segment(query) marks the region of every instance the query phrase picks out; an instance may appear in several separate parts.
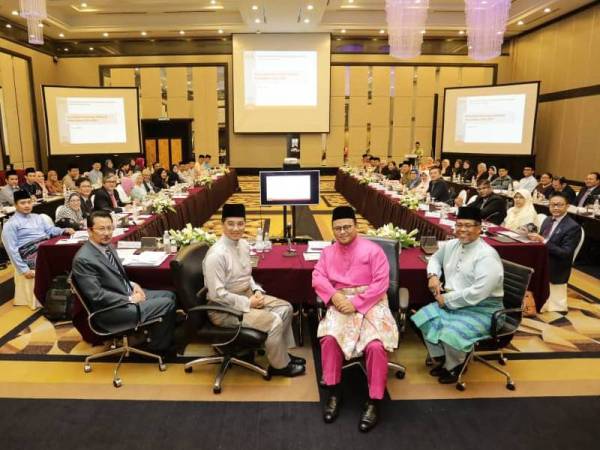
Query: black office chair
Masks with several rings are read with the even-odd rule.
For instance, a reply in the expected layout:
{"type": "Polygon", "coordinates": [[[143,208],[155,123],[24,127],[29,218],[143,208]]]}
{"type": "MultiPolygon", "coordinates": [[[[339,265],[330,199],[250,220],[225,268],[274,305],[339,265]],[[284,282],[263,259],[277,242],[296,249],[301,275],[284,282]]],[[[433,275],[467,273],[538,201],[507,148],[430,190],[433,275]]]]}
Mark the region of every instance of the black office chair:
{"type": "Polygon", "coordinates": [[[209,246],[202,244],[193,244],[181,250],[175,259],[170,264],[179,304],[187,312],[186,329],[188,338],[212,344],[215,354],[201,357],[185,364],[184,369],[187,373],[191,373],[194,366],[208,364],[221,364],[213,386],[213,391],[216,395],[221,392],[223,379],[230,365],[234,364],[248,369],[258,373],[266,380],[271,379],[268,371],[252,361],[256,352],[262,348],[268,334],[251,328],[242,326],[243,313],[225,306],[207,304],[207,290],[204,286],[204,282],[202,264],[209,246]],[[239,321],[239,325],[233,328],[216,326],[211,323],[208,317],[210,311],[226,313],[232,315],[239,321]]]}
{"type": "MultiPolygon", "coordinates": [[[[400,332],[404,330],[406,321],[408,304],[401,300],[401,289],[399,286],[399,269],[398,258],[400,247],[398,241],[391,239],[375,236],[361,236],[379,245],[384,252],[388,260],[389,266],[389,286],[387,291],[387,295],[389,307],[395,319],[400,332]]],[[[404,379],[406,372],[406,368],[402,365],[394,362],[388,361],[388,368],[395,370],[397,379],[404,379]]],[[[343,369],[358,365],[366,374],[363,358],[354,358],[344,364],[343,369]]],[[[317,297],[318,315],[320,321],[324,316],[326,308],[323,300],[317,297]]]]}
{"type": "Polygon", "coordinates": [[[98,317],[106,313],[130,305],[126,304],[119,304],[111,306],[92,312],[87,299],[78,288],[74,279],[70,275],[69,282],[72,291],[86,311],[89,327],[91,331],[105,341],[113,341],[109,350],[95,354],[87,356],[84,363],[84,372],[89,374],[92,370],[91,361],[109,356],[120,355],[119,360],[113,372],[113,385],[116,389],[122,386],[122,381],[119,376],[119,372],[123,359],[131,354],[135,354],[155,359],[158,361],[160,371],[165,371],[167,367],[164,363],[160,355],[148,352],[134,347],[129,344],[129,338],[133,335],[142,332],[148,342],[148,327],[154,324],[161,322],[162,318],[157,318],[142,322],[140,312],[138,307],[138,324],[134,327],[123,325],[114,325],[110,330],[100,326],[97,322],[98,317]]]}
{"type": "Polygon", "coordinates": [[[491,337],[477,341],[467,357],[457,381],[456,388],[460,391],[466,390],[466,384],[462,378],[468,366],[474,359],[484,364],[488,367],[500,373],[506,377],[506,389],[515,390],[516,386],[508,372],[491,363],[477,353],[496,354],[499,364],[506,365],[507,358],[503,355],[503,349],[509,345],[522,320],[522,304],[531,276],[535,270],[503,259],[504,277],[503,287],[504,291],[503,303],[504,309],[495,312],[492,317],[490,332],[491,337]]]}

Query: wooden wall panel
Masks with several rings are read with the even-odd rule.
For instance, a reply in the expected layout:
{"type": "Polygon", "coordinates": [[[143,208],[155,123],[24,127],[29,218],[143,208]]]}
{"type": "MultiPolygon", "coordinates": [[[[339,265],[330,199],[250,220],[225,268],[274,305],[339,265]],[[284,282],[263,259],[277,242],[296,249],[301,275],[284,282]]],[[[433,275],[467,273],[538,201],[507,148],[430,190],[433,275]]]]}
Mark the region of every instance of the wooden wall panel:
{"type": "Polygon", "coordinates": [[[331,66],[331,74],[330,97],[345,97],[346,73],[346,67],[342,66],[331,66]]]}
{"type": "Polygon", "coordinates": [[[415,92],[416,96],[432,96],[435,92],[435,85],[436,67],[421,67],[423,66],[417,68],[416,72],[417,76],[416,91],[415,92]]]}
{"type": "Polygon", "coordinates": [[[135,72],[135,68],[114,68],[110,70],[110,86],[115,87],[136,87],[135,72]]]}
{"type": "Polygon", "coordinates": [[[389,142],[389,136],[390,134],[389,127],[372,127],[371,130],[371,147],[370,145],[372,155],[381,157],[383,159],[387,159],[389,142]]]}
{"type": "Polygon", "coordinates": [[[36,166],[36,155],[37,145],[34,126],[34,121],[30,85],[29,68],[28,63],[25,59],[19,58],[12,58],[13,62],[14,78],[16,97],[18,101],[17,109],[18,115],[18,124],[21,146],[22,163],[24,167],[36,166]]]}
{"type": "Polygon", "coordinates": [[[332,97],[330,104],[330,127],[339,126],[343,127],[345,123],[345,97],[332,97]]]}
{"type": "Polygon", "coordinates": [[[374,66],[372,69],[372,93],[373,97],[390,97],[390,67],[381,66],[374,66]]]}
{"type": "Polygon", "coordinates": [[[174,164],[178,164],[181,160],[182,162],[182,140],[180,139],[172,139],[170,140],[171,150],[171,165],[174,164]]]}
{"type": "Polygon", "coordinates": [[[414,141],[420,141],[421,147],[424,151],[424,155],[426,156],[430,155],[431,145],[432,127],[415,127],[414,132],[414,141]]]}
{"type": "Polygon", "coordinates": [[[0,82],[2,86],[4,107],[4,112],[7,125],[6,129],[7,133],[6,139],[7,147],[6,152],[16,167],[22,168],[23,157],[21,151],[21,140],[19,127],[14,125],[19,123],[17,104],[17,100],[12,62],[13,57],[5,53],[0,53],[0,82]]]}
{"type": "Polygon", "coordinates": [[[155,139],[146,139],[144,143],[145,154],[146,164],[148,166],[152,166],[157,160],[157,143],[155,139]]]}
{"type": "Polygon", "coordinates": [[[330,132],[327,136],[327,147],[326,162],[327,166],[333,167],[338,166],[343,164],[343,159],[345,135],[344,127],[332,127],[330,128],[330,132]]]}
{"type": "Polygon", "coordinates": [[[422,127],[427,126],[431,128],[433,119],[433,96],[431,97],[417,97],[415,103],[415,126],[422,127]]]}
{"type": "Polygon", "coordinates": [[[390,97],[374,97],[371,104],[367,108],[367,122],[372,124],[372,126],[376,126],[380,127],[383,126],[388,127],[390,122],[390,97]]]}
{"type": "Polygon", "coordinates": [[[404,96],[412,96],[413,92],[414,76],[415,71],[414,67],[409,67],[399,66],[394,68],[395,92],[395,97],[404,96]]]}
{"type": "Polygon", "coordinates": [[[321,166],[322,144],[322,135],[319,133],[308,133],[304,134],[301,134],[301,143],[300,162],[302,167],[316,167],[321,166]]]}
{"type": "Polygon", "coordinates": [[[193,122],[195,153],[201,153],[218,154],[218,134],[217,93],[216,89],[217,85],[217,67],[193,67],[192,72],[194,98],[193,103],[193,122]]]}
{"type": "Polygon", "coordinates": [[[348,142],[349,150],[349,156],[352,161],[360,160],[361,155],[364,153],[367,147],[367,132],[366,127],[350,127],[349,132],[348,142]]]}
{"type": "Polygon", "coordinates": [[[366,127],[367,121],[367,97],[350,97],[349,110],[349,127],[366,127]]]}
{"type": "Polygon", "coordinates": [[[350,66],[350,97],[367,97],[368,93],[368,74],[369,70],[367,66],[350,66]]]}
{"type": "Polygon", "coordinates": [[[393,123],[394,127],[407,127],[411,126],[412,122],[413,112],[413,101],[412,97],[395,97],[394,100],[393,123]]]}
{"type": "Polygon", "coordinates": [[[168,168],[170,164],[169,139],[158,139],[158,160],[163,168],[168,168]]]}
{"type": "Polygon", "coordinates": [[[140,68],[140,82],[141,98],[161,98],[161,92],[160,69],[155,67],[150,68],[140,68]]]}
{"type": "Polygon", "coordinates": [[[392,155],[396,162],[403,160],[405,154],[411,153],[412,146],[411,139],[411,128],[407,127],[394,127],[392,135],[392,155]]]}

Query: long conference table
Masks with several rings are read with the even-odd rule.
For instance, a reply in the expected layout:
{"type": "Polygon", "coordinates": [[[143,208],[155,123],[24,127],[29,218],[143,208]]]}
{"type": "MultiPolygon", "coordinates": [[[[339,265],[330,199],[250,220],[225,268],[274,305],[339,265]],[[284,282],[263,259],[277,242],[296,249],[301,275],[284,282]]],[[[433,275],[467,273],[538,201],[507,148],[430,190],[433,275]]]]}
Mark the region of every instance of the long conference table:
{"type": "MultiPolygon", "coordinates": [[[[335,189],[339,192],[355,207],[357,211],[375,227],[390,223],[410,231],[417,228],[420,236],[434,236],[439,240],[446,240],[452,233],[451,227],[440,224],[440,219],[425,216],[425,212],[404,207],[397,201],[383,192],[361,183],[354,177],[342,171],[338,171],[335,183],[335,189]]],[[[549,264],[547,248],[543,243],[505,243],[486,237],[486,241],[498,251],[499,255],[503,258],[534,269],[534,273],[530,282],[529,289],[533,293],[538,311],[549,296],[549,264]]],[[[431,299],[431,295],[427,291],[426,275],[425,271],[426,266],[418,254],[421,250],[415,249],[404,249],[400,257],[400,284],[409,288],[411,301],[423,298],[431,299]]]]}

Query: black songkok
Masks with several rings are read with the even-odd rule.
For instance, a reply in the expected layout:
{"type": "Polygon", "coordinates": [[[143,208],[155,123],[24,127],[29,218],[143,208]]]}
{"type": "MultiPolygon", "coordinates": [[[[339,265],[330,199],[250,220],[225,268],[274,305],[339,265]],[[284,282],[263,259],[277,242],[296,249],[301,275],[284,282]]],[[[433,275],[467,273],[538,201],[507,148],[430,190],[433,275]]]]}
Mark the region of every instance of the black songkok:
{"type": "Polygon", "coordinates": [[[473,220],[479,223],[482,221],[481,216],[481,209],[474,207],[460,207],[458,210],[457,219],[462,219],[473,220]]]}
{"type": "Polygon", "coordinates": [[[351,219],[356,220],[355,212],[353,208],[348,206],[338,206],[333,210],[332,217],[332,222],[337,220],[340,219],[351,219]]]}
{"type": "Polygon", "coordinates": [[[244,204],[224,204],[222,210],[222,221],[230,217],[241,218],[245,218],[246,214],[245,213],[245,208],[244,204]]]}
{"type": "Polygon", "coordinates": [[[20,200],[31,199],[31,194],[28,192],[24,190],[18,190],[14,192],[14,201],[15,203],[19,201],[20,200]]]}

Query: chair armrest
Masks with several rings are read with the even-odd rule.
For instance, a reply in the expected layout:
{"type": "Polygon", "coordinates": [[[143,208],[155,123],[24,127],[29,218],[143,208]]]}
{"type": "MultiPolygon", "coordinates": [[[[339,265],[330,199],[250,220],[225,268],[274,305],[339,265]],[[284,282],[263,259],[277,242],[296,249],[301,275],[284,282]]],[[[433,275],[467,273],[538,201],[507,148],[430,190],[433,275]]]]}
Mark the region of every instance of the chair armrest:
{"type": "Polygon", "coordinates": [[[201,311],[210,311],[226,313],[234,316],[240,321],[242,321],[244,313],[229,307],[224,306],[212,305],[203,305],[197,306],[192,308],[187,311],[189,313],[201,311]]]}
{"type": "Polygon", "coordinates": [[[140,305],[137,303],[131,303],[127,302],[127,303],[116,304],[99,310],[92,313],[88,316],[88,322],[92,331],[96,334],[100,336],[106,336],[111,335],[117,333],[121,333],[130,329],[135,330],[141,325],[147,325],[154,322],[153,321],[143,324],[141,322],[141,314],[140,305]],[[136,326],[132,328],[130,326],[126,329],[121,329],[104,332],[99,331],[94,325],[93,322],[96,316],[114,310],[125,307],[130,305],[135,305],[137,314],[136,326]]]}
{"type": "Polygon", "coordinates": [[[490,333],[493,338],[498,337],[498,323],[501,317],[505,316],[509,316],[513,314],[518,314],[519,318],[521,317],[522,313],[522,308],[512,308],[510,309],[505,309],[499,310],[493,313],[491,323],[491,328],[490,333]]]}

